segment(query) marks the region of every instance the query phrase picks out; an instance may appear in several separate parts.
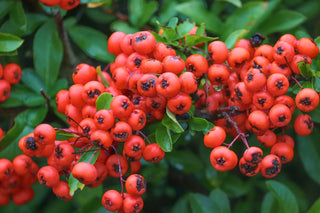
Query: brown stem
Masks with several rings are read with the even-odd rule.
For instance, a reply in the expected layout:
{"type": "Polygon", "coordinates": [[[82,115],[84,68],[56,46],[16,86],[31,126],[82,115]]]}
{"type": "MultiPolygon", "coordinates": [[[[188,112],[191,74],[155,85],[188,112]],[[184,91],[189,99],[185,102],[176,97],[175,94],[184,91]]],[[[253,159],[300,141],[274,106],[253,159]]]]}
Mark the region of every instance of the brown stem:
{"type": "Polygon", "coordinates": [[[144,133],[139,130],[135,131],[140,134],[148,143],[149,144],[151,144],[150,140],[148,138],[144,133]]]}
{"type": "Polygon", "coordinates": [[[119,168],[118,166],[120,179],[121,189],[121,194],[125,193],[124,192],[124,188],[123,184],[125,181],[123,178],[122,174],[120,161],[116,147],[113,145],[110,146],[113,148],[113,149],[117,157],[118,164],[119,168]]]}

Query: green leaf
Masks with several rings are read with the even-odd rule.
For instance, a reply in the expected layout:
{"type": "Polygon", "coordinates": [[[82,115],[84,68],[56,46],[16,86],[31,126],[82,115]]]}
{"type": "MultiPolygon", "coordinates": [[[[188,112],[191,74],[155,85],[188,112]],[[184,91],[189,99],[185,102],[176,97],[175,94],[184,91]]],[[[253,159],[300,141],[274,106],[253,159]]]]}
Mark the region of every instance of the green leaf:
{"type": "Polygon", "coordinates": [[[271,191],[278,202],[281,212],[286,213],[298,213],[299,211],[298,204],[297,206],[297,201],[294,195],[290,190],[289,188],[288,188],[283,184],[277,181],[271,180],[270,180],[266,182],[266,184],[270,191],[271,191]]]}
{"type": "Polygon", "coordinates": [[[198,27],[196,31],[196,35],[200,36],[204,36],[205,34],[205,23],[201,23],[199,27],[198,27]]]}
{"type": "Polygon", "coordinates": [[[214,201],[215,205],[219,207],[221,213],[231,213],[231,211],[230,202],[228,197],[226,193],[220,189],[218,188],[217,188],[210,192],[210,196],[209,197],[214,201]]]}
{"type": "Polygon", "coordinates": [[[169,21],[167,25],[167,27],[175,29],[178,23],[179,19],[176,17],[172,17],[169,21]]]}
{"type": "Polygon", "coordinates": [[[182,151],[178,150],[174,150],[176,151],[167,154],[166,157],[166,158],[172,166],[178,170],[182,171],[185,173],[192,173],[201,172],[203,168],[203,164],[199,157],[197,156],[189,150],[184,150],[182,151]]]}
{"type": "Polygon", "coordinates": [[[27,26],[26,30],[23,35],[26,36],[31,34],[40,26],[48,20],[48,17],[44,15],[36,13],[27,13],[26,16],[27,26]]]}
{"type": "Polygon", "coordinates": [[[70,132],[65,132],[61,130],[57,129],[55,130],[56,134],[56,140],[59,141],[67,140],[73,138],[78,137],[78,136],[70,132]]]}
{"type": "MultiPolygon", "coordinates": [[[[299,82],[303,88],[313,88],[313,86],[311,82],[307,81],[299,81],[299,82]]],[[[298,84],[294,84],[292,87],[292,92],[296,95],[301,89],[299,85],[298,84]]]]}
{"type": "Polygon", "coordinates": [[[213,33],[220,34],[221,34],[222,23],[220,19],[215,14],[208,11],[200,1],[190,1],[192,2],[181,3],[183,4],[178,4],[175,8],[177,11],[188,16],[189,17],[199,25],[203,23],[205,23],[206,27],[207,30],[213,33]]]}
{"type": "Polygon", "coordinates": [[[146,24],[148,21],[156,11],[158,8],[158,2],[154,1],[136,0],[130,0],[128,5],[129,13],[129,19],[131,23],[135,26],[139,28],[146,24]]]}
{"type": "Polygon", "coordinates": [[[189,195],[189,199],[192,211],[192,213],[204,213],[213,212],[213,210],[217,209],[217,207],[213,201],[208,197],[198,193],[193,193],[189,195]]]}
{"type": "Polygon", "coordinates": [[[116,21],[112,22],[112,23],[110,27],[113,31],[119,31],[123,32],[127,34],[132,34],[138,31],[138,29],[133,27],[128,24],[128,22],[120,21],[116,21]]]}
{"type": "Polygon", "coordinates": [[[31,90],[27,87],[22,85],[15,85],[12,89],[10,95],[9,99],[8,99],[4,102],[0,104],[0,107],[7,108],[17,107],[25,105],[29,107],[33,107],[37,106],[44,105],[46,101],[45,100],[40,93],[36,93],[31,90]]]}
{"type": "Polygon", "coordinates": [[[33,90],[36,94],[40,94],[40,90],[43,89],[46,93],[47,91],[46,87],[44,84],[41,80],[40,78],[34,70],[32,69],[26,68],[28,69],[23,69],[22,73],[22,77],[21,80],[29,89],[33,90]]]}
{"type": "Polygon", "coordinates": [[[222,39],[226,39],[231,33],[237,30],[242,29],[250,30],[259,20],[263,16],[265,12],[268,7],[268,2],[264,2],[260,1],[258,2],[249,2],[243,5],[243,7],[236,9],[227,19],[224,26],[221,30],[222,34],[222,39]]]}
{"type": "Polygon", "coordinates": [[[320,185],[320,164],[317,162],[320,162],[320,157],[317,151],[315,141],[316,143],[319,137],[320,139],[320,135],[318,131],[313,131],[310,135],[306,136],[301,136],[297,135],[296,139],[296,143],[298,146],[298,152],[300,156],[303,166],[306,171],[308,176],[320,185]]]}
{"type": "MultiPolygon", "coordinates": [[[[97,149],[95,148],[97,147],[92,147],[92,148],[88,150],[82,154],[78,162],[85,162],[89,163],[93,165],[96,161],[100,152],[95,152],[91,151],[97,149]]],[[[69,178],[68,183],[70,190],[70,195],[73,196],[75,192],[79,189],[81,190],[83,189],[85,185],[81,183],[75,178],[74,178],[72,174],[71,174],[69,178]]]]}
{"type": "Polygon", "coordinates": [[[310,64],[305,62],[306,61],[301,61],[297,63],[300,71],[300,74],[305,78],[309,78],[315,76],[315,73],[311,68],[310,64]]]}
{"type": "Polygon", "coordinates": [[[170,129],[169,129],[166,127],[161,125],[161,126],[156,129],[155,134],[156,137],[156,141],[162,150],[166,152],[171,152],[172,150],[172,146],[173,142],[170,133],[170,129]]]}
{"type": "Polygon", "coordinates": [[[263,201],[261,207],[261,213],[273,213],[278,212],[278,205],[276,200],[275,197],[274,197],[272,192],[269,192],[264,196],[263,201]]]}
{"type": "Polygon", "coordinates": [[[234,47],[235,42],[243,38],[248,34],[249,30],[244,29],[240,29],[238,30],[237,30],[233,32],[226,38],[225,43],[226,44],[229,49],[230,47],[230,49],[234,47]]]}
{"type": "Polygon", "coordinates": [[[188,32],[192,30],[192,29],[195,25],[192,23],[191,23],[187,20],[177,26],[177,33],[181,36],[185,36],[188,32]]]}
{"type": "Polygon", "coordinates": [[[14,51],[22,45],[23,41],[22,39],[14,35],[3,33],[0,32],[0,52],[10,52],[14,51]]]}
{"type": "Polygon", "coordinates": [[[167,107],[166,109],[166,113],[163,119],[163,123],[162,123],[163,125],[177,133],[181,133],[185,131],[184,130],[180,124],[177,120],[175,114],[173,114],[167,107]]]}
{"type": "Polygon", "coordinates": [[[63,78],[61,78],[57,80],[55,84],[47,93],[47,95],[55,100],[55,97],[57,93],[61,90],[66,89],[68,89],[68,83],[67,79],[63,78]]]}
{"type": "Polygon", "coordinates": [[[50,19],[39,29],[35,35],[34,40],[33,46],[34,54],[34,63],[35,69],[38,75],[46,86],[46,88],[51,88],[55,83],[58,77],[59,72],[63,54],[63,49],[54,20],[50,19]]]}
{"type": "Polygon", "coordinates": [[[177,33],[175,29],[175,28],[165,26],[161,25],[158,21],[157,23],[158,25],[163,31],[163,38],[164,38],[169,41],[173,41],[178,39],[181,38],[177,33]]]}
{"type": "Polygon", "coordinates": [[[72,40],[90,57],[104,62],[112,62],[114,58],[114,56],[107,51],[107,36],[99,31],[95,30],[95,29],[84,26],[75,26],[73,27],[67,29],[67,30],[72,40]]]}
{"type": "Polygon", "coordinates": [[[4,0],[0,1],[0,19],[2,19],[11,9],[14,2],[15,1],[7,0],[4,0]]]}
{"type": "Polygon", "coordinates": [[[110,109],[110,105],[113,98],[113,97],[110,93],[104,92],[106,93],[103,93],[97,98],[96,103],[96,110],[98,111],[102,109],[110,109]]]}
{"type": "Polygon", "coordinates": [[[10,12],[10,19],[13,25],[14,24],[17,28],[18,26],[19,31],[24,32],[26,31],[27,27],[27,23],[26,18],[23,7],[22,6],[22,2],[20,1],[15,1],[15,3],[12,8],[10,12]]]}
{"type": "Polygon", "coordinates": [[[110,84],[103,75],[101,71],[101,66],[98,66],[96,69],[97,73],[101,80],[101,81],[106,88],[109,87],[110,84]]]}
{"type": "Polygon", "coordinates": [[[242,3],[241,0],[218,0],[218,1],[231,3],[232,4],[237,7],[242,7],[242,3]]]}
{"type": "Polygon", "coordinates": [[[179,199],[177,202],[176,201],[170,212],[171,213],[182,213],[180,212],[186,213],[190,213],[190,211],[188,207],[188,196],[184,196],[180,198],[179,199]]]}
{"type": "Polygon", "coordinates": [[[311,207],[308,211],[307,213],[318,213],[320,208],[320,198],[318,198],[311,207]]]}
{"type": "Polygon", "coordinates": [[[198,131],[202,131],[207,129],[209,124],[209,122],[205,119],[198,117],[191,117],[189,120],[189,126],[191,130],[198,131]]]}
{"type": "Polygon", "coordinates": [[[96,3],[105,3],[109,1],[110,0],[81,0],[80,4],[81,2],[81,4],[96,3]]]}
{"type": "Polygon", "coordinates": [[[205,42],[217,40],[217,37],[210,37],[195,35],[189,35],[189,34],[185,36],[186,44],[189,47],[196,46],[194,45],[200,44],[205,42]]]}
{"type": "Polygon", "coordinates": [[[320,105],[318,105],[318,107],[314,110],[310,112],[308,112],[308,115],[311,116],[313,122],[320,123],[320,105]]]}
{"type": "Polygon", "coordinates": [[[272,18],[266,19],[261,25],[261,33],[266,35],[277,32],[285,32],[291,29],[300,25],[304,22],[306,21],[306,17],[300,13],[299,13],[295,11],[286,10],[282,10],[272,14],[272,18]]]}

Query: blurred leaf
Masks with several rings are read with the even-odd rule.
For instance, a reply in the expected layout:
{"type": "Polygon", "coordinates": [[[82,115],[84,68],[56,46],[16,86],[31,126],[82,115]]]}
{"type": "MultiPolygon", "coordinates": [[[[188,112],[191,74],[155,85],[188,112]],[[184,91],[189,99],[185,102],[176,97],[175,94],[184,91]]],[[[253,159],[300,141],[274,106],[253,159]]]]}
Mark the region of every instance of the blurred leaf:
{"type": "Polygon", "coordinates": [[[3,33],[0,32],[0,52],[11,52],[15,50],[21,46],[23,42],[24,41],[20,38],[14,35],[3,33]]]}
{"type": "Polygon", "coordinates": [[[261,25],[261,33],[267,35],[276,32],[284,32],[297,26],[298,26],[305,21],[306,21],[306,17],[304,16],[300,13],[294,11],[286,10],[282,10],[272,14],[272,18],[266,19],[261,25]]]}
{"type": "Polygon", "coordinates": [[[242,7],[242,3],[241,0],[218,0],[218,1],[231,3],[232,4],[237,7],[242,7]]]}
{"type": "Polygon", "coordinates": [[[225,41],[224,41],[228,48],[233,48],[235,43],[239,40],[243,38],[247,35],[249,31],[245,29],[241,29],[237,30],[233,32],[227,37],[225,41]]]}
{"type": "Polygon", "coordinates": [[[167,25],[167,27],[175,29],[176,28],[179,21],[180,20],[176,17],[172,17],[169,21],[167,25]]]}
{"type": "Polygon", "coordinates": [[[113,61],[114,57],[109,53],[107,51],[107,36],[104,34],[92,28],[91,28],[84,26],[76,26],[72,27],[67,29],[67,30],[70,35],[70,36],[75,43],[90,57],[104,62],[109,62],[113,61]]]}
{"type": "Polygon", "coordinates": [[[298,146],[298,152],[300,156],[303,165],[309,177],[315,181],[316,183],[320,184],[320,164],[317,162],[320,162],[320,157],[318,153],[316,148],[315,143],[320,137],[320,135],[318,131],[313,131],[310,135],[306,136],[301,136],[297,135],[296,139],[296,143],[298,146]]]}
{"type": "Polygon", "coordinates": [[[274,213],[278,212],[279,207],[278,206],[277,202],[272,192],[269,192],[264,196],[263,201],[261,207],[261,213],[274,213]]]}
{"type": "Polygon", "coordinates": [[[3,0],[1,1],[0,2],[0,19],[1,19],[11,10],[12,6],[14,3],[14,1],[8,0],[3,0]]]}
{"type": "Polygon", "coordinates": [[[189,200],[191,205],[192,213],[205,213],[212,212],[217,209],[217,207],[213,201],[208,197],[198,193],[191,193],[193,194],[189,194],[189,200]]]}
{"type": "Polygon", "coordinates": [[[309,78],[315,76],[315,74],[313,70],[311,68],[310,64],[303,61],[301,61],[297,63],[301,74],[304,78],[309,78]]]}
{"type": "Polygon", "coordinates": [[[220,34],[221,34],[222,23],[220,19],[213,13],[212,13],[206,9],[200,1],[190,1],[192,2],[188,2],[179,4],[175,7],[177,11],[190,17],[194,21],[198,24],[205,23],[207,30],[213,33],[220,34]]]}
{"type": "Polygon", "coordinates": [[[58,141],[62,141],[77,137],[78,137],[78,136],[70,132],[65,132],[61,130],[57,129],[55,130],[56,134],[56,140],[58,141]]]}
{"type": "Polygon", "coordinates": [[[294,195],[291,191],[289,191],[291,190],[281,183],[277,181],[271,180],[270,180],[266,182],[266,184],[269,189],[273,194],[278,202],[280,208],[282,213],[298,213],[299,211],[298,204],[297,206],[297,201],[294,195]]]}
{"type": "Polygon", "coordinates": [[[320,198],[318,198],[313,204],[310,209],[309,209],[307,213],[319,213],[320,205],[320,198]]]}
{"type": "MultiPolygon", "coordinates": [[[[229,197],[238,197],[242,196],[247,193],[250,189],[250,183],[245,181],[245,180],[240,179],[237,177],[233,175],[228,175],[230,176],[226,176],[223,180],[223,182],[220,187],[221,187],[222,190],[227,193],[229,197]]],[[[213,167],[212,169],[214,170],[213,167]]]]}
{"type": "Polygon", "coordinates": [[[19,107],[24,105],[29,107],[33,107],[37,106],[44,105],[46,101],[45,100],[40,93],[36,93],[31,90],[27,87],[22,85],[15,85],[12,89],[10,95],[9,99],[8,99],[4,102],[0,104],[0,107],[7,108],[15,107],[19,107]]]}
{"type": "Polygon", "coordinates": [[[119,31],[123,32],[127,34],[132,34],[138,31],[138,29],[131,26],[126,22],[122,21],[116,21],[112,22],[112,23],[110,27],[113,31],[119,31]]]}
{"type": "Polygon", "coordinates": [[[41,25],[48,20],[48,17],[44,15],[36,13],[27,13],[26,16],[27,26],[26,30],[23,35],[26,36],[31,34],[41,25]]]}
{"type": "Polygon", "coordinates": [[[45,88],[51,88],[55,83],[57,79],[59,72],[63,54],[63,49],[54,20],[50,19],[39,29],[35,35],[34,40],[33,46],[34,54],[34,63],[35,69],[38,75],[47,87],[45,88]]]}
{"type": "Polygon", "coordinates": [[[210,37],[195,35],[189,35],[189,34],[185,36],[186,44],[189,47],[195,46],[195,45],[210,41],[213,41],[217,39],[216,37],[210,37]]]}
{"type": "Polygon", "coordinates": [[[179,199],[177,202],[176,201],[170,212],[171,213],[182,213],[180,212],[186,213],[190,213],[190,211],[188,207],[188,197],[186,196],[184,196],[180,198],[179,199]]]}
{"type": "Polygon", "coordinates": [[[237,30],[242,29],[250,30],[255,24],[264,14],[267,8],[268,8],[268,4],[269,3],[260,1],[258,2],[249,2],[245,4],[240,8],[239,8],[232,13],[227,19],[224,26],[221,30],[223,32],[222,37],[224,39],[228,37],[231,33],[237,30]]]}
{"type": "Polygon", "coordinates": [[[182,171],[185,173],[192,173],[201,172],[203,168],[203,165],[200,159],[193,153],[189,150],[182,150],[184,151],[178,150],[173,151],[175,152],[167,153],[166,158],[172,166],[178,170],[182,171]]]}
{"type": "Polygon", "coordinates": [[[26,31],[27,27],[27,23],[26,18],[23,7],[22,6],[22,2],[20,1],[15,1],[14,5],[13,5],[11,10],[10,13],[10,19],[12,23],[13,24],[22,32],[26,31]]]}
{"type": "Polygon", "coordinates": [[[110,1],[108,0],[81,0],[80,4],[81,2],[81,4],[96,3],[102,3],[110,1]]]}
{"type": "MultiPolygon", "coordinates": [[[[92,147],[91,149],[87,150],[87,152],[82,153],[82,154],[78,162],[85,162],[89,163],[93,165],[96,161],[100,152],[101,151],[97,152],[91,151],[96,149],[96,147],[92,147]]],[[[76,190],[80,189],[81,190],[83,189],[85,185],[81,183],[75,178],[74,178],[72,174],[71,174],[69,178],[68,183],[70,190],[70,195],[73,196],[76,190]]]]}
{"type": "Polygon", "coordinates": [[[156,11],[158,8],[158,2],[154,1],[136,0],[129,0],[128,4],[129,14],[129,19],[131,23],[135,26],[139,28],[146,24],[148,21],[156,11]]]}
{"type": "Polygon", "coordinates": [[[214,200],[215,205],[218,207],[219,207],[221,213],[231,213],[230,202],[228,197],[226,193],[220,189],[218,188],[217,188],[210,192],[210,197],[213,202],[214,200]]]}
{"type": "MultiPolygon", "coordinates": [[[[177,1],[167,0],[165,0],[161,2],[161,5],[159,15],[158,17],[155,17],[159,22],[165,25],[167,23],[171,21],[172,17],[176,16],[177,12],[175,9],[175,6],[178,4],[177,1]]],[[[172,27],[176,27],[174,26],[169,26],[172,27]]]]}
{"type": "Polygon", "coordinates": [[[204,36],[205,34],[205,23],[201,23],[199,27],[198,27],[196,31],[196,35],[200,36],[204,36]]]}
{"type": "Polygon", "coordinates": [[[169,129],[166,127],[161,125],[161,126],[156,129],[155,134],[156,137],[156,141],[162,150],[166,152],[171,152],[172,150],[172,146],[173,142],[170,133],[170,129],[169,129]]]}
{"type": "Polygon", "coordinates": [[[91,9],[86,9],[85,12],[86,16],[92,20],[97,23],[104,24],[108,24],[116,20],[116,17],[113,15],[108,14],[99,8],[93,8],[91,9]]]}
{"type": "Polygon", "coordinates": [[[18,54],[17,50],[13,50],[15,51],[7,52],[1,52],[0,50],[0,56],[16,56],[18,54]]]}
{"type": "Polygon", "coordinates": [[[181,36],[185,36],[188,32],[192,30],[195,25],[192,23],[191,23],[187,20],[182,23],[178,25],[177,26],[177,33],[181,36]]]}
{"type": "Polygon", "coordinates": [[[97,98],[96,103],[96,110],[98,111],[102,109],[110,109],[110,105],[113,98],[113,97],[110,93],[104,92],[106,93],[103,93],[97,98]]]}

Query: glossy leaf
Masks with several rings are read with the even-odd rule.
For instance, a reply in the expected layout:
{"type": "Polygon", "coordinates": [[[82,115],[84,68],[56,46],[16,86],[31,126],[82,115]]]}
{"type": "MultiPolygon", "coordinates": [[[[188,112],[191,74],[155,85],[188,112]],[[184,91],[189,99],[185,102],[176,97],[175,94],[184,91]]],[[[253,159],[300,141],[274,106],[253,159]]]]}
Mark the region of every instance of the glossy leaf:
{"type": "Polygon", "coordinates": [[[189,120],[189,125],[190,129],[197,131],[202,131],[207,129],[209,125],[209,121],[208,121],[205,119],[198,117],[191,117],[189,120]]]}
{"type": "Polygon", "coordinates": [[[208,11],[200,1],[190,1],[192,2],[188,2],[180,4],[175,7],[177,11],[190,17],[198,24],[205,23],[207,30],[214,33],[219,34],[221,33],[222,22],[221,21],[215,14],[208,11]]]}
{"type": "Polygon", "coordinates": [[[313,131],[310,135],[306,136],[301,136],[297,135],[296,139],[296,143],[298,147],[298,152],[300,156],[303,166],[307,173],[310,178],[320,185],[320,164],[317,162],[320,162],[320,157],[317,151],[315,143],[320,136],[319,132],[317,131],[313,131]]]}
{"type": "Polygon", "coordinates": [[[230,202],[228,197],[226,193],[220,189],[218,188],[217,188],[210,192],[210,196],[209,197],[214,201],[215,205],[219,207],[220,211],[220,213],[231,213],[231,211],[230,202]]]}
{"type": "Polygon", "coordinates": [[[162,124],[173,131],[177,133],[181,133],[185,131],[184,130],[176,118],[175,114],[173,114],[167,107],[166,109],[166,113],[163,119],[163,120],[162,124]]]}
{"type": "Polygon", "coordinates": [[[172,147],[173,143],[170,132],[170,131],[171,130],[166,127],[161,125],[161,126],[156,129],[155,133],[156,141],[162,150],[166,152],[170,152],[172,151],[172,147]]]}
{"type": "Polygon", "coordinates": [[[287,186],[277,181],[273,180],[270,180],[266,182],[266,184],[270,191],[271,191],[278,202],[280,208],[282,213],[298,213],[299,211],[298,204],[297,206],[297,201],[294,195],[287,186]]]}
{"type": "Polygon", "coordinates": [[[63,49],[54,20],[51,19],[45,23],[37,32],[34,38],[33,48],[34,52],[34,63],[35,69],[38,75],[46,86],[48,88],[52,87],[55,83],[58,77],[59,72],[63,54],[63,49]]]}
{"type": "Polygon", "coordinates": [[[224,41],[228,48],[233,48],[235,43],[236,43],[236,41],[241,39],[242,38],[243,38],[248,34],[249,30],[244,29],[240,29],[238,30],[237,30],[233,32],[227,37],[225,41],[224,41]]]}
{"type": "Polygon", "coordinates": [[[278,32],[284,32],[300,25],[305,21],[306,21],[306,17],[300,13],[293,11],[287,10],[283,10],[272,14],[272,18],[266,19],[261,26],[261,33],[266,34],[266,35],[271,33],[278,32]]]}
{"type": "Polygon", "coordinates": [[[90,57],[104,62],[111,62],[114,58],[114,56],[107,52],[107,36],[104,34],[92,28],[85,26],[75,26],[73,27],[67,29],[67,30],[72,40],[90,57]]]}
{"type": "Polygon", "coordinates": [[[103,93],[97,98],[96,103],[96,110],[98,111],[102,109],[110,109],[110,105],[113,98],[113,96],[109,93],[105,93],[107,92],[103,93]]]}
{"type": "Polygon", "coordinates": [[[22,45],[23,41],[22,39],[14,35],[3,33],[0,32],[0,52],[10,52],[14,51],[22,45]]]}
{"type": "Polygon", "coordinates": [[[311,68],[310,64],[303,61],[301,61],[297,63],[301,74],[303,77],[308,78],[315,76],[315,73],[311,68]]]}

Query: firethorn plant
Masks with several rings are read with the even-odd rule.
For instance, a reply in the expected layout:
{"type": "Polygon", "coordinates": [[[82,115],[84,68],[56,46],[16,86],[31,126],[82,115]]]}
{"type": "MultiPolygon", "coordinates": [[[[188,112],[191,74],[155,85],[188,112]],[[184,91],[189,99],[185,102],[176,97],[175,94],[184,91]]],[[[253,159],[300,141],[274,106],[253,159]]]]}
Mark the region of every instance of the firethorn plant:
{"type": "MultiPolygon", "coordinates": [[[[147,178],[139,174],[142,160],[148,163],[157,163],[164,159],[167,152],[172,151],[173,141],[189,130],[203,132],[203,145],[211,152],[207,159],[215,171],[226,172],[237,167],[243,175],[251,177],[259,174],[266,178],[272,178],[279,174],[284,164],[293,160],[295,142],[291,136],[284,133],[284,130],[292,127],[298,135],[305,136],[311,134],[315,125],[309,113],[319,106],[319,94],[314,88],[304,88],[297,79],[317,76],[311,68],[312,61],[319,53],[319,49],[312,39],[306,38],[297,39],[291,34],[284,35],[273,45],[263,44],[264,36],[259,33],[252,35],[251,39],[239,39],[232,48],[215,38],[196,35],[205,28],[190,24],[189,31],[182,35],[177,34],[175,43],[167,41],[170,27],[162,26],[160,32],[142,31],[130,34],[118,31],[109,35],[107,51],[115,56],[115,60],[103,70],[84,63],[78,64],[72,74],[73,85],[57,93],[55,101],[57,111],[66,117],[69,128],[54,128],[51,124],[45,123],[36,126],[33,132],[20,138],[18,145],[23,154],[16,157],[12,162],[6,159],[0,159],[0,205],[6,205],[11,201],[20,206],[35,197],[31,185],[37,181],[43,186],[51,189],[56,196],[66,201],[71,200],[76,190],[85,187],[97,187],[110,178],[120,179],[121,192],[111,188],[101,196],[101,203],[107,210],[127,213],[140,212],[144,205],[143,196],[147,189],[147,178]],[[147,136],[146,126],[157,124],[153,137],[147,136]],[[39,168],[32,158],[46,158],[46,164],[39,168]],[[250,134],[256,136],[259,146],[250,144],[247,139],[250,134]],[[243,150],[233,149],[233,144],[243,142],[243,150]],[[294,85],[300,89],[294,97],[291,91],[294,85]]],[[[0,67],[0,102],[6,101],[10,94],[11,87],[21,80],[21,69],[18,64],[11,63],[0,67]]],[[[39,0],[47,6],[57,6],[68,10],[77,6],[80,1],[68,0],[39,0]]],[[[0,128],[0,139],[5,134],[0,128]]]]}

